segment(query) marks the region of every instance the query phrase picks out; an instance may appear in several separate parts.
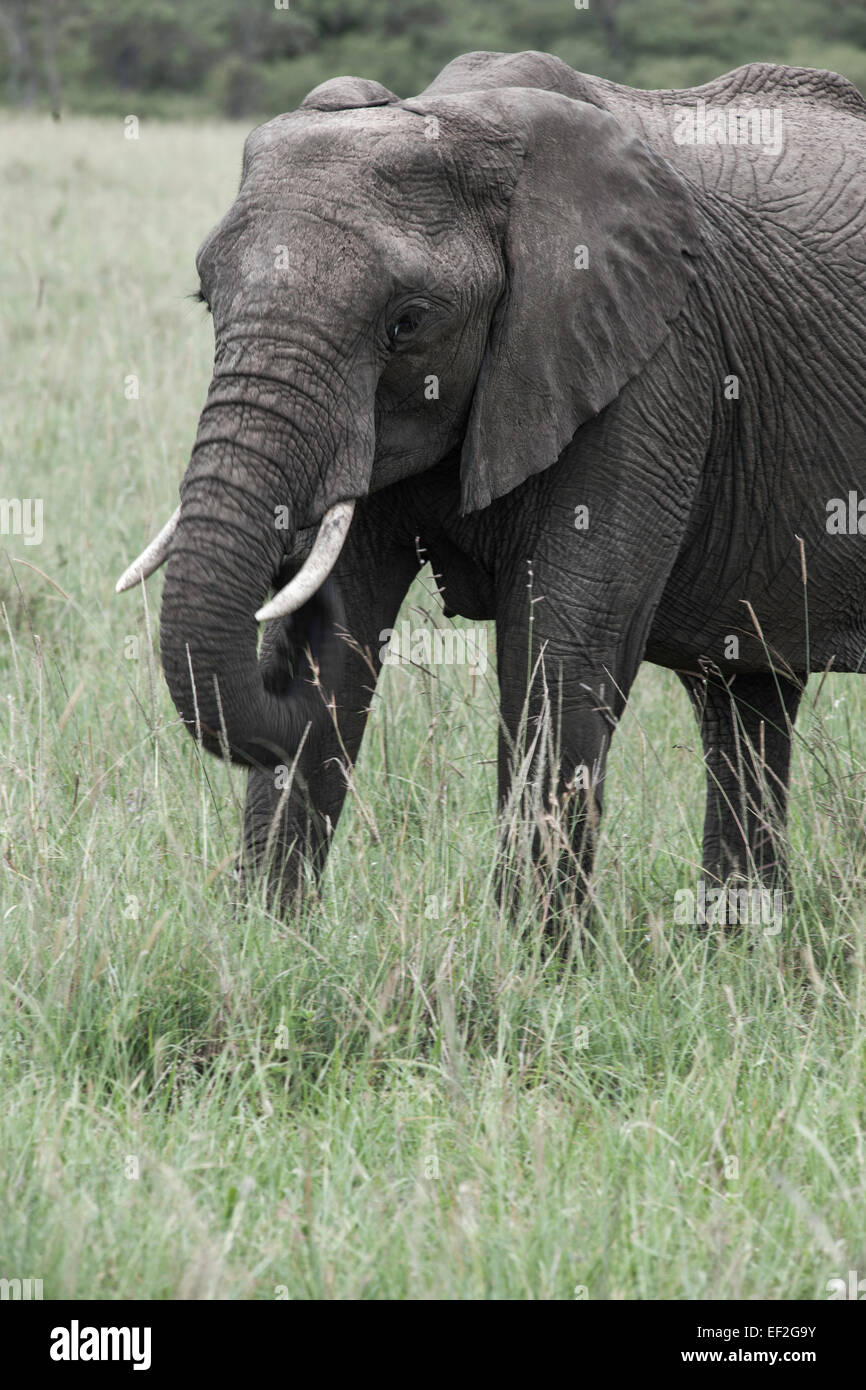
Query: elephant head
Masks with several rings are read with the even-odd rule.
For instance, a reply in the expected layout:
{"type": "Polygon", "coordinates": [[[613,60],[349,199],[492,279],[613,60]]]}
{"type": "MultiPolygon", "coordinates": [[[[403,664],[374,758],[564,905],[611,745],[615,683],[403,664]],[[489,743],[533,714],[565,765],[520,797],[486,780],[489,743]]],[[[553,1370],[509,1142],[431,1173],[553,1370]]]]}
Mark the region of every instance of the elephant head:
{"type": "Polygon", "coordinates": [[[357,498],[458,455],[464,511],[483,508],[556,460],[581,425],[604,408],[658,348],[685,299],[695,238],[691,198],[678,174],[602,108],[554,92],[520,87],[430,92],[405,103],[374,83],[343,77],[316,89],[298,110],[259,127],[247,139],[237,200],[197,254],[202,295],[212,310],[215,338],[214,372],[174,518],[120,582],[128,585],[169,557],[160,628],[164,671],[177,708],[209,748],[242,762],[272,765],[294,752],[311,710],[291,681],[275,682],[257,656],[258,621],[282,622],[316,596],[341,547],[357,498]],[[318,539],[302,571],[290,579],[289,557],[296,532],[319,526],[318,539]]]}

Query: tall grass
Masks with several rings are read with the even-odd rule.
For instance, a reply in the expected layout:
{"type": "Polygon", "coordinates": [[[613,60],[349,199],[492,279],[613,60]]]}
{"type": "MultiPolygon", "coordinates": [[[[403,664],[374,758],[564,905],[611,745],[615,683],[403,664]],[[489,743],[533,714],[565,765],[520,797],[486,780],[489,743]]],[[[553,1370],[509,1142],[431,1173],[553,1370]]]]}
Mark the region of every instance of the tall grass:
{"type": "MultiPolygon", "coordinates": [[[[700,745],[685,696],[672,674],[645,667],[612,749],[592,916],[570,966],[541,953],[530,903],[516,924],[501,916],[494,893],[496,692],[464,667],[387,669],[319,898],[284,923],[257,900],[239,905],[233,872],[243,777],[201,754],[178,724],[155,660],[159,588],[115,598],[114,577],[171,510],[210,370],[210,326],[184,295],[194,288],[193,252],[233,196],[244,132],[229,125],[144,127],[134,143],[116,122],[17,120],[0,125],[0,163],[8,201],[2,228],[2,494],[44,498],[44,543],[3,536],[0,734],[0,1277],[42,1277],[47,1298],[500,1297],[511,1298],[826,1297],[826,1280],[866,1266],[864,907],[864,690],[854,677],[812,682],[798,727],[791,820],[793,895],[781,932],[703,933],[673,924],[674,891],[696,883],[704,796],[700,745]]],[[[424,573],[407,602],[443,622],[424,573]]]]}

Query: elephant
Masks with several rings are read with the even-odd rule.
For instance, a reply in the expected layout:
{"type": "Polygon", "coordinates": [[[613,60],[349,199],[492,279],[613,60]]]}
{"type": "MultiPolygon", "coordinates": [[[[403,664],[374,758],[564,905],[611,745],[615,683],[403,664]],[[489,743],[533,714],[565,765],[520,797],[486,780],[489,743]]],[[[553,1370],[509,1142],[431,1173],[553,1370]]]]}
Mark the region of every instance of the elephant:
{"type": "Polygon", "coordinates": [[[527,756],[559,833],[533,836],[530,873],[551,890],[543,924],[586,899],[603,803],[607,750],[642,660],[677,672],[699,719],[708,782],[700,883],[786,883],[785,821],[794,723],[810,671],[860,671],[866,650],[866,505],[857,492],[866,460],[866,102],[836,73],[754,62],[691,90],[640,91],[575,71],[551,54],[475,52],[454,59],[418,97],[402,99],[373,80],[338,76],[247,137],[237,200],[197,252],[200,296],[213,316],[214,370],[174,517],[117,584],[130,588],[167,560],[160,626],[162,670],[180,717],[207,750],[249,768],[242,855],[245,875],[262,876],[283,914],[322,869],[340,814],[382,659],[379,648],[421,563],[431,562],[447,615],[495,623],[500,708],[497,795],[506,809],[527,756]],[[555,757],[539,732],[556,723],[555,757]]]}

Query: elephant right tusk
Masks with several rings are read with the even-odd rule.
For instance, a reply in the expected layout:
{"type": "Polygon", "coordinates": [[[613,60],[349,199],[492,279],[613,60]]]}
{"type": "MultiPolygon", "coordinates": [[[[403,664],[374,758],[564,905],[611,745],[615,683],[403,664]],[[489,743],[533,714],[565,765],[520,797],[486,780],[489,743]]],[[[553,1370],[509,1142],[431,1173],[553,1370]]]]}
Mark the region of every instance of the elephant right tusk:
{"type": "Polygon", "coordinates": [[[255,614],[257,622],[272,620],[295,612],[318,590],[330,573],[339,556],[351,523],[356,503],[352,500],[334,505],[324,516],[310,554],[298,574],[255,614]]]}
{"type": "Polygon", "coordinates": [[[160,532],[141,554],[123,573],[116,584],[116,592],[121,593],[145,579],[164,563],[167,557],[171,542],[180,517],[180,507],[178,507],[160,532]]]}

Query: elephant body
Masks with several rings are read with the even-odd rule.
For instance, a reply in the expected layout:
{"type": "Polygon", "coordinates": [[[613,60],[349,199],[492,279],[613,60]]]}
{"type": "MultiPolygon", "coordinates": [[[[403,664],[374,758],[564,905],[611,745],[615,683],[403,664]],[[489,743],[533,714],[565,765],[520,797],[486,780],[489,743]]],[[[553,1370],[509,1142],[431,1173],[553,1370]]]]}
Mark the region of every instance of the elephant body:
{"type": "Polygon", "coordinates": [[[515,762],[532,742],[566,832],[554,856],[537,842],[538,870],[578,897],[591,867],[608,744],[642,659],[677,670],[695,703],[709,773],[703,867],[718,882],[737,874],[779,880],[793,719],[810,670],[860,671],[866,652],[866,514],[860,532],[857,487],[866,485],[866,102],[837,74],[754,64],[691,91],[641,92],[578,73],[546,54],[472,54],[452,62],[423,94],[407,102],[364,80],[340,78],[311,93],[300,112],[265,125],[248,142],[239,202],[201,250],[200,267],[217,334],[214,381],[184,485],[162,606],[164,671],[182,716],[210,747],[251,765],[244,836],[248,870],[264,867],[286,903],[329,848],[376,680],[379,647],[423,558],[431,562],[448,613],[496,623],[501,710],[500,803],[509,803],[515,762]],[[354,516],[330,577],[297,611],[268,623],[258,663],[252,611],[300,567],[323,516],[342,499],[355,499],[354,516]],[[304,264],[281,289],[261,248],[280,245],[304,264]],[[682,143],[695,110],[727,131],[727,142],[682,143]],[[546,709],[556,711],[555,757],[536,738],[546,709]],[[743,128],[772,131],[775,141],[732,142],[743,128]],[[268,518],[284,502],[292,526],[275,534],[268,518]],[[275,763],[293,768],[290,789],[273,777],[275,763]],[[322,221],[321,251],[308,237],[322,221]]]}

